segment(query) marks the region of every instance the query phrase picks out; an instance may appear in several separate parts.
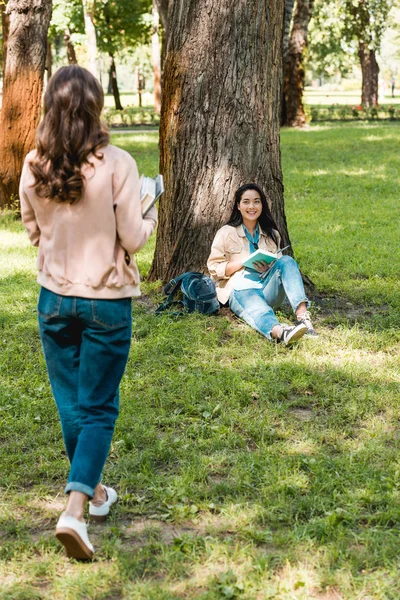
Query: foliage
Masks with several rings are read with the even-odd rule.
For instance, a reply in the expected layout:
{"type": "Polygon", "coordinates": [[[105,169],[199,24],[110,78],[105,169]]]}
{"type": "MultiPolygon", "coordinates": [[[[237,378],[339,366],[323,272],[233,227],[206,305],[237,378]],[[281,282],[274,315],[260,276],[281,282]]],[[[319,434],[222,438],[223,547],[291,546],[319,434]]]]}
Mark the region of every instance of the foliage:
{"type": "Polygon", "coordinates": [[[396,4],[396,0],[316,0],[309,35],[309,61],[317,74],[333,75],[339,70],[344,77],[358,61],[357,51],[359,42],[365,41],[369,48],[378,51],[382,41],[383,34],[388,25],[388,16],[392,7],[396,4]]]}
{"type": "MultiPolygon", "coordinates": [[[[94,3],[94,24],[96,29],[98,49],[104,53],[120,54],[127,50],[131,51],[140,44],[148,42],[151,24],[151,0],[99,0],[94,3]]],[[[63,36],[65,31],[69,31],[72,43],[79,45],[84,45],[86,41],[82,0],[54,0],[51,26],[49,31],[51,38],[55,39],[63,36]]]]}
{"type": "Polygon", "coordinates": [[[149,38],[151,21],[149,19],[152,4],[151,0],[101,0],[95,3],[95,17],[94,21],[98,37],[98,46],[101,51],[114,54],[123,48],[132,48],[141,43],[145,43],[149,38]]]}
{"type": "Polygon", "coordinates": [[[49,30],[49,35],[51,39],[63,36],[66,31],[69,31],[72,43],[77,44],[82,44],[86,42],[85,33],[83,7],[82,0],[69,0],[68,2],[65,0],[53,0],[53,5],[52,18],[49,30]]]}
{"type": "Polygon", "coordinates": [[[371,50],[379,51],[383,34],[387,27],[389,10],[395,5],[395,0],[344,0],[343,5],[344,21],[343,33],[345,38],[349,41],[355,39],[359,42],[365,42],[371,50]]]}
{"type": "Polygon", "coordinates": [[[349,73],[358,59],[354,44],[345,39],[342,33],[344,20],[341,15],[341,3],[322,0],[315,0],[313,11],[313,16],[310,23],[308,38],[308,64],[312,69],[314,75],[326,75],[329,77],[335,76],[338,71],[344,76],[349,73]]]}
{"type": "MultiPolygon", "coordinates": [[[[87,565],[66,559],[53,534],[64,500],[62,490],[68,468],[57,414],[46,375],[36,323],[36,249],[31,248],[19,222],[0,220],[0,320],[2,351],[0,355],[0,464],[0,599],[81,600],[85,599],[174,600],[185,598],[202,600],[243,599],[305,600],[312,598],[400,598],[398,554],[400,490],[398,415],[400,407],[398,367],[400,302],[397,252],[398,242],[397,220],[400,156],[392,150],[400,144],[399,124],[357,123],[281,131],[287,219],[298,262],[327,296],[316,296],[313,311],[321,339],[304,341],[292,350],[274,346],[225,311],[216,318],[195,315],[182,319],[154,316],[154,309],[161,296],[158,284],[143,284],[144,297],[133,302],[133,340],[127,371],[121,386],[121,412],[103,481],[117,487],[121,498],[107,524],[88,526],[97,551],[96,563],[87,565]]],[[[157,133],[114,136],[112,141],[134,154],[141,172],[153,174],[158,170],[157,133]]],[[[142,274],[148,273],[154,247],[154,237],[137,258],[142,274]]]]}
{"type": "Polygon", "coordinates": [[[122,110],[123,111],[110,108],[105,108],[103,112],[103,118],[107,125],[111,127],[127,127],[139,125],[158,125],[160,120],[160,116],[154,113],[154,108],[141,108],[128,106],[122,110]]]}
{"type": "Polygon", "coordinates": [[[392,105],[378,105],[367,108],[359,104],[355,105],[332,104],[329,106],[318,106],[316,105],[307,107],[307,113],[313,122],[322,121],[335,121],[339,120],[343,121],[360,120],[374,120],[378,119],[391,120],[400,120],[400,107],[392,105]]]}

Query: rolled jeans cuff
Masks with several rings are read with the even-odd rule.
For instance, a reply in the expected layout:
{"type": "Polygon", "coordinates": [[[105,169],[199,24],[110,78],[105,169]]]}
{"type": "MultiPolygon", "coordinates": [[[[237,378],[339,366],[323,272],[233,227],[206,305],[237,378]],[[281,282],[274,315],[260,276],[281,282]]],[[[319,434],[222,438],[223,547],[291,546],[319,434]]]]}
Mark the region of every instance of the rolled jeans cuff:
{"type": "Polygon", "coordinates": [[[95,497],[94,496],[94,489],[84,484],[77,482],[69,482],[65,488],[65,490],[64,490],[66,494],[72,491],[76,491],[85,494],[91,498],[95,497]]]}
{"type": "Polygon", "coordinates": [[[304,299],[297,303],[296,307],[294,308],[294,312],[296,311],[300,304],[302,304],[304,302],[306,305],[307,310],[309,309],[312,303],[312,302],[305,297],[304,299]]]}

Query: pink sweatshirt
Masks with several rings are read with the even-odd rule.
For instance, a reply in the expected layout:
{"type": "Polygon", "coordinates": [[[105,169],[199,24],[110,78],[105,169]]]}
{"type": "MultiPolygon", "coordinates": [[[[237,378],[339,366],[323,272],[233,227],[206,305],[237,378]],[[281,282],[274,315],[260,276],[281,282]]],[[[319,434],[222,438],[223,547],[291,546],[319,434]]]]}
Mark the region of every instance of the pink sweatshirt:
{"type": "Polygon", "coordinates": [[[76,204],[61,203],[38,197],[32,185],[34,180],[28,164],[36,151],[29,153],[25,160],[20,183],[20,195],[22,219],[32,244],[39,247],[37,280],[40,285],[58,294],[96,299],[113,299],[140,296],[140,276],[133,254],[140,250],[154,230],[157,220],[157,213],[154,207],[143,220],[141,212],[140,186],[136,162],[126,151],[111,145],[100,149],[104,159],[88,158],[95,167],[85,166],[81,169],[86,178],[82,197],[76,204]],[[129,265],[124,259],[129,254],[129,265]]]}

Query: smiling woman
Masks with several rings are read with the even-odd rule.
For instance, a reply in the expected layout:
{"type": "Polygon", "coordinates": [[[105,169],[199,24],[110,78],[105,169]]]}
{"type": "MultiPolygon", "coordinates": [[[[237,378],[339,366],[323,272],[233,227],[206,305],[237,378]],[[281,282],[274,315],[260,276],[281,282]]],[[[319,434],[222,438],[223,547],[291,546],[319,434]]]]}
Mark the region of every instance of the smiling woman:
{"type": "Polygon", "coordinates": [[[243,263],[255,250],[262,249],[275,253],[280,249],[281,238],[268,206],[265,194],[257,184],[245,184],[236,191],[232,214],[227,224],[218,231],[213,242],[210,256],[207,264],[212,277],[216,284],[219,301],[224,305],[228,302],[232,311],[265,337],[290,345],[305,335],[317,336],[311,322],[307,306],[308,300],[305,293],[301,275],[297,263],[289,256],[282,256],[272,263],[261,261],[253,263],[255,269],[245,268],[243,263]],[[279,323],[273,308],[280,306],[287,298],[296,316],[296,322],[294,326],[279,323]]]}

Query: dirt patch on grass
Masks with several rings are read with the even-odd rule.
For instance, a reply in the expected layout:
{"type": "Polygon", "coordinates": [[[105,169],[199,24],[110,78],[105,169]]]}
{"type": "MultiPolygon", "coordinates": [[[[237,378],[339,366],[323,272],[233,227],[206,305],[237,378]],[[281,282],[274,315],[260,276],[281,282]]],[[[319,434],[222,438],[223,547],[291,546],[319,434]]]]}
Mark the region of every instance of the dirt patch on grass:
{"type": "Polygon", "coordinates": [[[289,409],[289,414],[290,414],[298,420],[304,422],[311,421],[314,417],[312,409],[308,408],[292,408],[294,409],[289,409]]]}
{"type": "Polygon", "coordinates": [[[315,320],[322,318],[327,318],[336,315],[346,318],[351,321],[355,321],[361,319],[366,320],[372,316],[372,315],[387,314],[389,308],[387,304],[377,305],[372,306],[370,305],[356,304],[345,297],[339,296],[330,296],[326,294],[313,292],[311,296],[312,301],[314,305],[318,310],[315,320]]]}
{"type": "Polygon", "coordinates": [[[312,598],[316,600],[342,600],[343,597],[337,590],[331,589],[325,591],[317,593],[312,595],[312,598]]]}

